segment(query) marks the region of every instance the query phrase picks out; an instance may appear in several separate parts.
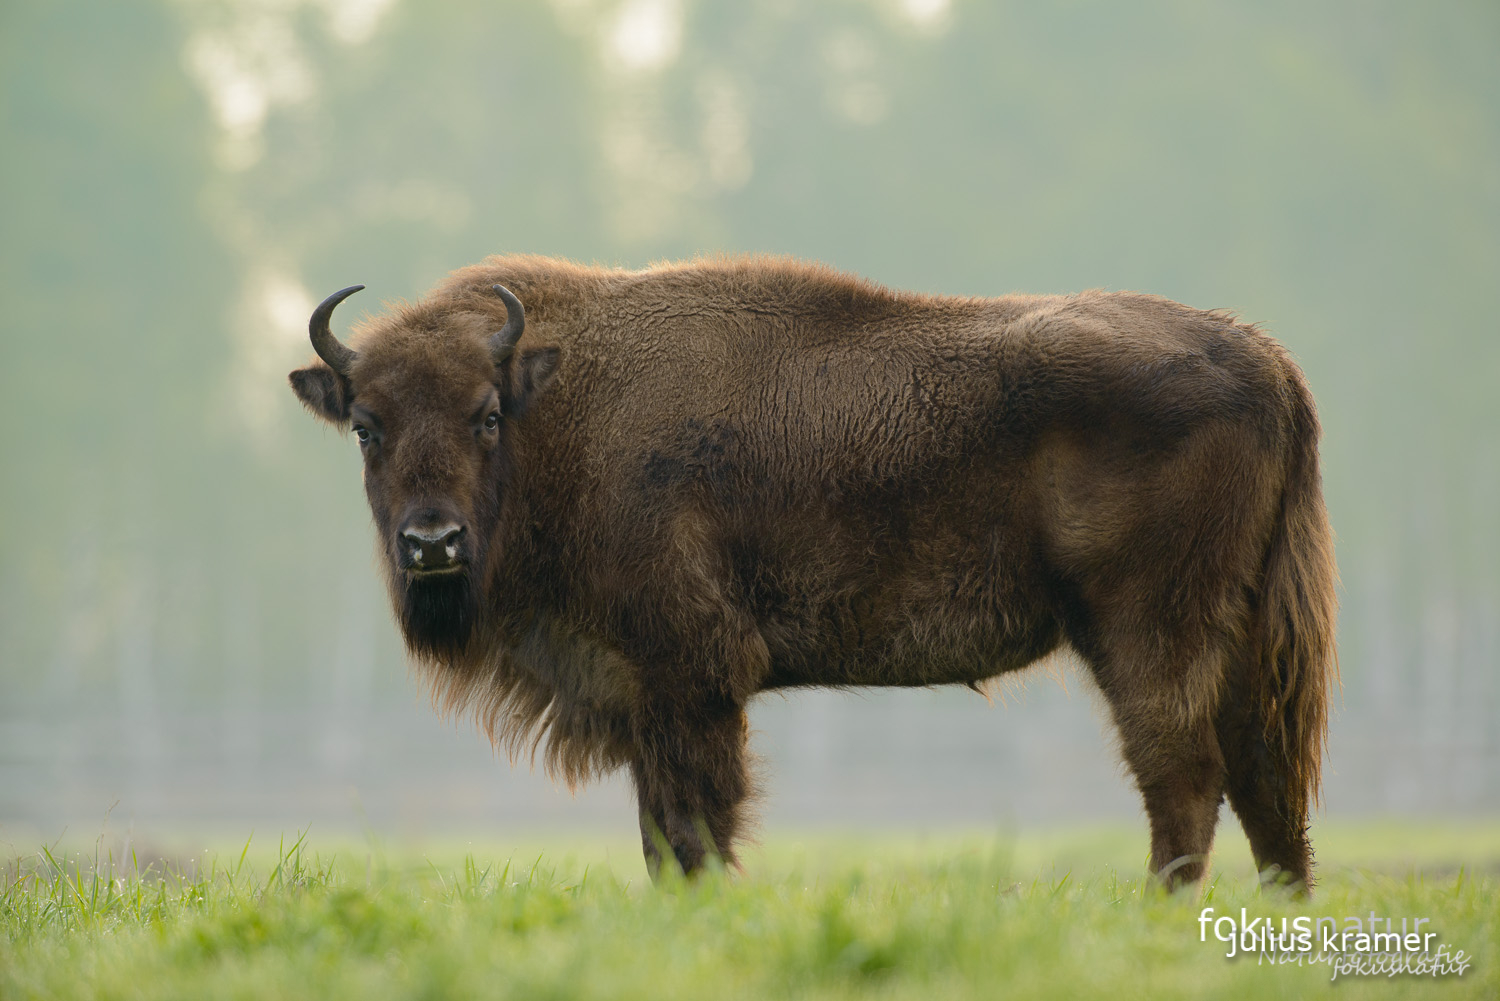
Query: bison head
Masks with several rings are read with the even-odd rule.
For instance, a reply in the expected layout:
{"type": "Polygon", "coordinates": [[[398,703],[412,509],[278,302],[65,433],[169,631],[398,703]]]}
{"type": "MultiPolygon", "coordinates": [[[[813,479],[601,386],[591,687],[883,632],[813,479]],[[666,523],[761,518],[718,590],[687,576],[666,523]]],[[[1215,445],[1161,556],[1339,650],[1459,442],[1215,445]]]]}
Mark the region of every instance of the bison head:
{"type": "Polygon", "coordinates": [[[485,298],[473,311],[411,307],[375,322],[355,350],[337,341],[328,325],[335,306],[364,286],[352,286],[331,295],[314,310],[309,327],[313,346],[322,361],[290,373],[293,391],[315,415],[355,434],[364,460],[364,483],[399,620],[408,646],[418,655],[443,661],[461,655],[474,635],[483,611],[482,597],[496,555],[490,544],[511,475],[510,425],[545,386],[556,368],[557,349],[516,352],[524,326],[523,306],[505,287],[493,285],[498,299],[485,298]],[[501,304],[506,318],[496,332],[501,304]]]}

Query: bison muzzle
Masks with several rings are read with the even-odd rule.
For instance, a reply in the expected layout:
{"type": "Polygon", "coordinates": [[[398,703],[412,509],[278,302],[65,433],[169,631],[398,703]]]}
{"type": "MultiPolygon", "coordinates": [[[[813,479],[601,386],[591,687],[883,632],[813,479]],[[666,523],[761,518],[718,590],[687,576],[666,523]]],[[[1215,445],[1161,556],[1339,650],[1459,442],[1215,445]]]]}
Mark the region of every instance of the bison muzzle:
{"type": "Polygon", "coordinates": [[[637,791],[644,852],[654,874],[665,859],[692,873],[714,855],[732,864],[752,783],[746,767],[746,703],[760,691],[800,687],[976,685],[1064,649],[1076,654],[1104,696],[1150,819],[1152,867],[1169,886],[1201,879],[1224,797],[1240,818],[1259,867],[1304,888],[1312,882],[1307,817],[1318,790],[1334,664],[1335,570],[1318,466],[1316,412],[1300,371],[1275,340],[1229,316],[1131,292],[965,299],[897,292],[815,265],[770,258],[713,259],[625,272],[536,257],[496,257],[454,273],[425,298],[365,322],[346,346],[329,331],[331,313],[358,285],[323,301],[309,324],[319,361],[290,374],[297,396],[318,416],[356,435],[392,601],[409,651],[445,709],[470,713],[512,754],[529,748],[570,786],[625,765],[637,791]]]}

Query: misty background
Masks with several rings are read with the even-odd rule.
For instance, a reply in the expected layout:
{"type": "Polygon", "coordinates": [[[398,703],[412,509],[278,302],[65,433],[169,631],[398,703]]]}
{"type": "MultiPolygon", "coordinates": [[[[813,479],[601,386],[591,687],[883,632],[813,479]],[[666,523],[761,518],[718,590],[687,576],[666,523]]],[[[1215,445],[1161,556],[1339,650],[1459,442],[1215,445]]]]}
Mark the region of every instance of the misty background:
{"type": "MultiPolygon", "coordinates": [[[[308,358],[307,313],[330,290],[365,282],[335,331],[383,300],[415,299],[450,270],[498,252],[538,252],[632,267],[707,251],[768,251],[818,259],[898,288],[975,295],[1130,288],[1235,311],[1279,337],[1303,363],[1324,420],[1323,467],[1341,571],[1341,700],[1333,713],[1326,816],[1496,814],[1500,807],[1500,335],[1493,306],[1500,260],[1500,11],[1487,2],[1000,3],[930,0],[711,3],[706,0],[5,0],[0,18],[0,832],[133,825],[139,829],[361,826],[428,834],[539,826],[633,833],[635,808],[619,778],[573,796],[522,763],[512,770],[465,720],[440,720],[407,670],[378,576],[356,445],[303,414],[284,376],[308,358]]],[[[752,709],[771,825],[1046,825],[1139,815],[1089,686],[1066,665],[1011,686],[993,706],[966,690],[763,696],[752,709]]]]}

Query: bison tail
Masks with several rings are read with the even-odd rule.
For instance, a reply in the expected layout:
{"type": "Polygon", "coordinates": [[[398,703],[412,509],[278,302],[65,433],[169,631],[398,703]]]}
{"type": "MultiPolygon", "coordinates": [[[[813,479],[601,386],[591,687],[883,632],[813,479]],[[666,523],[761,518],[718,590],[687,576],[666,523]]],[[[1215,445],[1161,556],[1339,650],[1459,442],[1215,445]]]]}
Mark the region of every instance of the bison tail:
{"type": "Polygon", "coordinates": [[[1289,363],[1290,451],[1279,514],[1266,553],[1253,641],[1256,708],[1288,822],[1305,826],[1309,808],[1320,800],[1322,759],[1325,751],[1330,690],[1338,681],[1335,636],[1337,574],[1332,534],[1322,494],[1317,447],[1320,430],[1314,404],[1299,371],[1289,363]]]}

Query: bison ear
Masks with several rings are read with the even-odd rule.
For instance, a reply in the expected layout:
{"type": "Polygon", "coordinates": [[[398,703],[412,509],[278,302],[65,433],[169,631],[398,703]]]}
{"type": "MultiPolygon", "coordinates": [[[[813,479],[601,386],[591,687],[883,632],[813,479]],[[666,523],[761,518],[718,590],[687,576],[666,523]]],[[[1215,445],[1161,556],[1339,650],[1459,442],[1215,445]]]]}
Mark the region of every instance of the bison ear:
{"type": "Polygon", "coordinates": [[[349,421],[352,394],[347,380],[322,363],[317,363],[290,373],[289,381],[294,391],[303,404],[316,416],[337,426],[344,427],[349,421]]]}
{"type": "Polygon", "coordinates": [[[559,356],[559,348],[549,347],[521,352],[512,365],[510,375],[510,388],[506,409],[509,416],[518,417],[525,413],[532,403],[551,384],[556,372],[559,356]]]}

